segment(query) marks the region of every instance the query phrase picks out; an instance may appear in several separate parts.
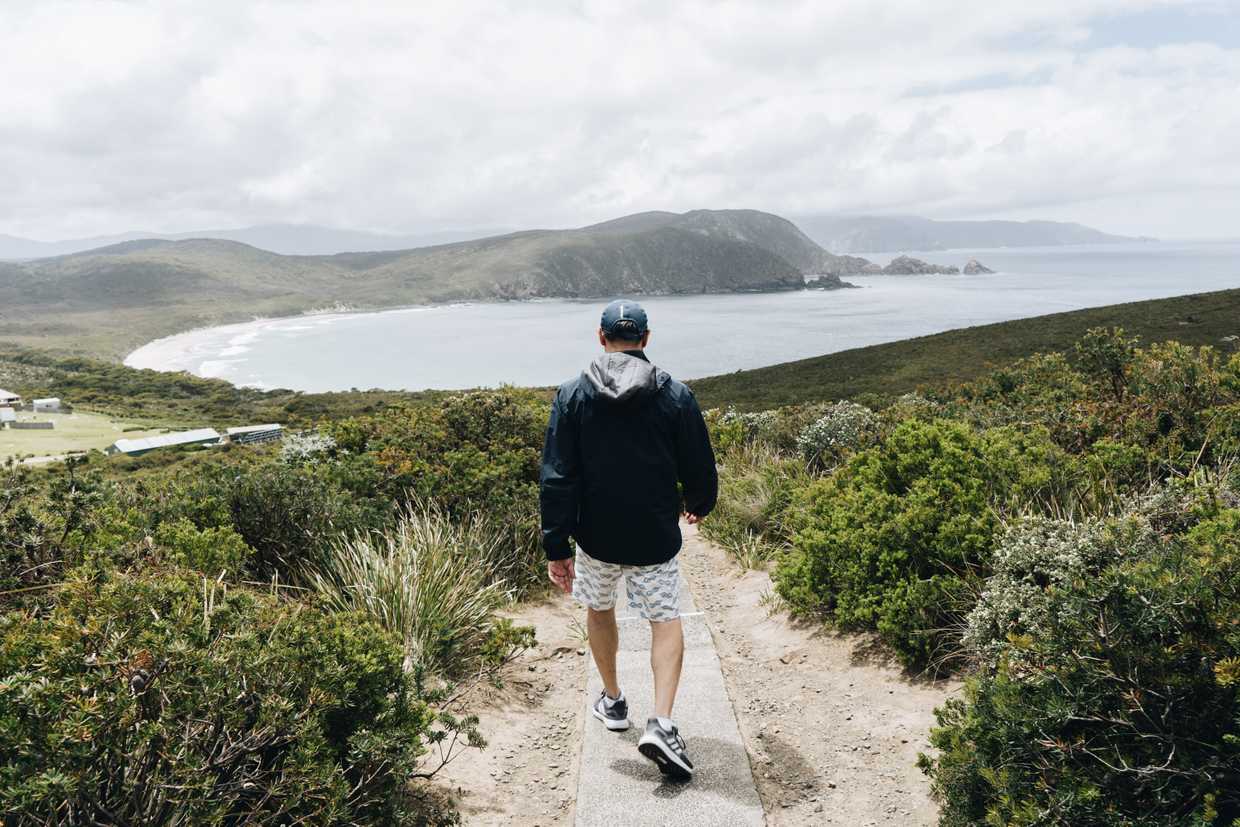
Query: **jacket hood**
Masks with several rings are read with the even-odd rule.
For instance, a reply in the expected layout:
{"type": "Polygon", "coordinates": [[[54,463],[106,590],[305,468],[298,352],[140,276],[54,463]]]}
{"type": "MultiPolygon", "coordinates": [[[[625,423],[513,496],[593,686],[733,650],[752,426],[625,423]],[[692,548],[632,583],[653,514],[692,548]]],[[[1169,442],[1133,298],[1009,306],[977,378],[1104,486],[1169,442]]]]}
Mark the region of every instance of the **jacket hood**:
{"type": "Polygon", "coordinates": [[[668,374],[658,369],[642,356],[637,356],[622,352],[601,353],[589,365],[584,374],[600,398],[613,402],[622,402],[655,393],[669,379],[668,374]]]}

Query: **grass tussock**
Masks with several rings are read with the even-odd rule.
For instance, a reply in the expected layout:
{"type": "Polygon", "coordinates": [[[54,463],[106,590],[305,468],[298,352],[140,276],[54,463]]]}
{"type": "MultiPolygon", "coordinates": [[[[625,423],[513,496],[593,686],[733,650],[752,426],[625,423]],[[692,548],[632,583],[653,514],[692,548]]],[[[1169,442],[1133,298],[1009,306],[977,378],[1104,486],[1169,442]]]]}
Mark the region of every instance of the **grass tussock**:
{"type": "Polygon", "coordinates": [[[454,520],[431,503],[415,503],[388,531],[356,535],[340,542],[324,564],[313,569],[310,577],[321,599],[334,609],[363,612],[397,635],[403,643],[408,666],[443,674],[461,674],[477,663],[496,629],[494,613],[511,601],[512,592],[504,579],[494,580],[489,573],[504,568],[502,560],[509,550],[504,531],[481,515],[454,520]]]}

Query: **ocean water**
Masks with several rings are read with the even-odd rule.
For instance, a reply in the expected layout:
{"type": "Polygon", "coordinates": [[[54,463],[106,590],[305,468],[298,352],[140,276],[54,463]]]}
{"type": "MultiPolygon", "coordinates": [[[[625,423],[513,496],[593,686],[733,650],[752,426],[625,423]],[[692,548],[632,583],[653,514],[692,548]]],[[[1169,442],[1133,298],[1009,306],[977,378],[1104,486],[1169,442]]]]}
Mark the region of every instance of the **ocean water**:
{"type": "MultiPolygon", "coordinates": [[[[850,277],[860,289],[825,291],[640,298],[649,315],[652,337],[648,355],[679,379],[713,375],[979,324],[1123,302],[1240,287],[1240,242],[1163,243],[911,253],[934,263],[962,265],[972,256],[999,272],[993,275],[850,277]]],[[[126,365],[164,370],[184,370],[249,386],[303,390],[464,388],[501,385],[552,385],[574,376],[599,349],[595,332],[604,300],[457,304],[365,313],[330,314],[266,320],[188,332],[153,342],[129,354],[126,365]]],[[[885,264],[894,254],[867,256],[885,264]]]]}

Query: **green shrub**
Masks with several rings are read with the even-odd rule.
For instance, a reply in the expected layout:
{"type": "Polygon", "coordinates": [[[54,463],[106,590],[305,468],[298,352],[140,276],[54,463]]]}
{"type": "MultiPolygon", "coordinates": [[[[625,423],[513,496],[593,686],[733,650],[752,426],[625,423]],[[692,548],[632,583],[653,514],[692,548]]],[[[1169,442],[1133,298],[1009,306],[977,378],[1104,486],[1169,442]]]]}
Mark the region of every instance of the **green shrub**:
{"type": "Polygon", "coordinates": [[[1056,444],[1070,451],[1079,451],[1106,432],[1100,418],[1095,393],[1089,382],[1061,353],[1035,355],[993,372],[959,389],[958,397],[945,406],[944,414],[962,419],[979,428],[1006,426],[1038,426],[1046,430],[1056,444]]]}
{"type": "Polygon", "coordinates": [[[1091,328],[1075,345],[1076,355],[1085,373],[1106,386],[1116,401],[1122,401],[1128,391],[1130,367],[1135,359],[1137,339],[1125,336],[1123,328],[1117,327],[1112,329],[1102,328],[1091,328]]]}
{"type": "Polygon", "coordinates": [[[1011,510],[1058,497],[1070,476],[1067,460],[1045,435],[1000,430],[979,435],[960,423],[907,421],[898,426],[880,445],[857,454],[834,474],[804,488],[794,519],[796,530],[791,548],[774,572],[778,591],[796,612],[821,614],[842,628],[875,628],[906,664],[921,667],[953,656],[964,620],[987,569],[997,522],[996,509],[1011,510]]]}
{"type": "Polygon", "coordinates": [[[732,450],[742,448],[746,443],[748,434],[745,425],[739,418],[728,416],[731,410],[723,411],[715,408],[704,412],[704,417],[712,443],[713,449],[717,456],[725,454],[732,450]]]}
{"type": "Polygon", "coordinates": [[[359,824],[423,823],[433,817],[410,798],[408,785],[429,743],[456,729],[477,742],[473,721],[438,720],[403,667],[401,650],[387,633],[358,615],[324,613],[243,589],[214,588],[198,575],[156,570],[140,576],[101,573],[67,579],[47,615],[8,614],[0,617],[0,811],[9,823],[38,824],[359,824]]]}
{"type": "Polygon", "coordinates": [[[383,525],[392,507],[390,503],[354,497],[333,478],[334,467],[328,464],[297,467],[277,462],[268,462],[247,468],[241,473],[225,467],[210,476],[204,475],[197,487],[207,489],[224,500],[234,530],[253,551],[247,567],[255,579],[267,580],[274,576],[295,583],[306,566],[319,563],[340,537],[383,525]]]}
{"type": "Polygon", "coordinates": [[[511,389],[454,394],[435,406],[395,407],[378,414],[331,424],[329,431],[340,450],[370,455],[382,481],[382,490],[394,504],[432,501],[451,515],[465,517],[483,509],[505,527],[509,541],[519,549],[523,568],[519,577],[503,574],[521,595],[545,583],[537,507],[540,458],[547,413],[546,401],[532,393],[511,389]]]}
{"type": "Polygon", "coordinates": [[[165,555],[167,560],[177,565],[214,577],[224,576],[234,578],[240,574],[250,554],[251,550],[231,527],[214,527],[200,530],[186,518],[158,526],[154,539],[165,555]]]}
{"type": "Polygon", "coordinates": [[[339,544],[309,578],[323,601],[337,610],[363,612],[400,637],[409,665],[448,675],[462,675],[477,666],[487,644],[494,645],[495,611],[511,601],[511,589],[496,573],[514,567],[511,548],[506,544],[504,532],[482,517],[452,518],[434,506],[413,506],[390,533],[356,536],[339,544]]]}
{"type": "Polygon", "coordinates": [[[34,502],[34,486],[27,468],[10,459],[0,466],[0,609],[7,604],[15,604],[58,578],[62,562],[60,552],[55,542],[52,528],[36,508],[34,502]]]}
{"type": "Polygon", "coordinates": [[[943,804],[941,824],[951,827],[980,824],[1007,825],[1063,824],[1105,827],[1167,827],[1240,824],[1240,700],[1240,511],[1227,511],[1198,524],[1179,540],[1158,535],[1139,520],[1107,525],[1036,524],[1012,533],[996,556],[996,570],[972,618],[969,639],[982,666],[962,694],[941,707],[931,741],[940,756],[921,759],[943,804]]]}

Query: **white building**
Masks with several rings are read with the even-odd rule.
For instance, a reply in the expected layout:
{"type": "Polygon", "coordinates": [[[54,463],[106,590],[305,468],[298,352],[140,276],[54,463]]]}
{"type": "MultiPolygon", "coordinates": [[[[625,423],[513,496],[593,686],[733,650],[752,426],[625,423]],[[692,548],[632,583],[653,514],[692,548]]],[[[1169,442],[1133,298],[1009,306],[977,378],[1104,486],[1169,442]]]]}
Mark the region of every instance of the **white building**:
{"type": "Polygon", "coordinates": [[[120,439],[106,450],[107,454],[123,453],[130,456],[139,456],[153,450],[170,447],[196,445],[207,445],[218,444],[222,436],[212,428],[206,428],[139,439],[120,439]]]}
{"type": "Polygon", "coordinates": [[[56,412],[61,410],[61,400],[58,398],[33,399],[33,407],[35,412],[56,412]]]}
{"type": "Polygon", "coordinates": [[[0,428],[7,427],[9,423],[15,422],[17,418],[16,415],[16,411],[11,407],[0,407],[0,428]]]}
{"type": "Polygon", "coordinates": [[[278,440],[282,438],[282,426],[278,424],[257,425],[227,428],[228,439],[235,444],[251,444],[278,440]]]}
{"type": "Polygon", "coordinates": [[[19,407],[22,403],[22,396],[2,389],[0,389],[0,406],[13,407],[19,407]]]}

